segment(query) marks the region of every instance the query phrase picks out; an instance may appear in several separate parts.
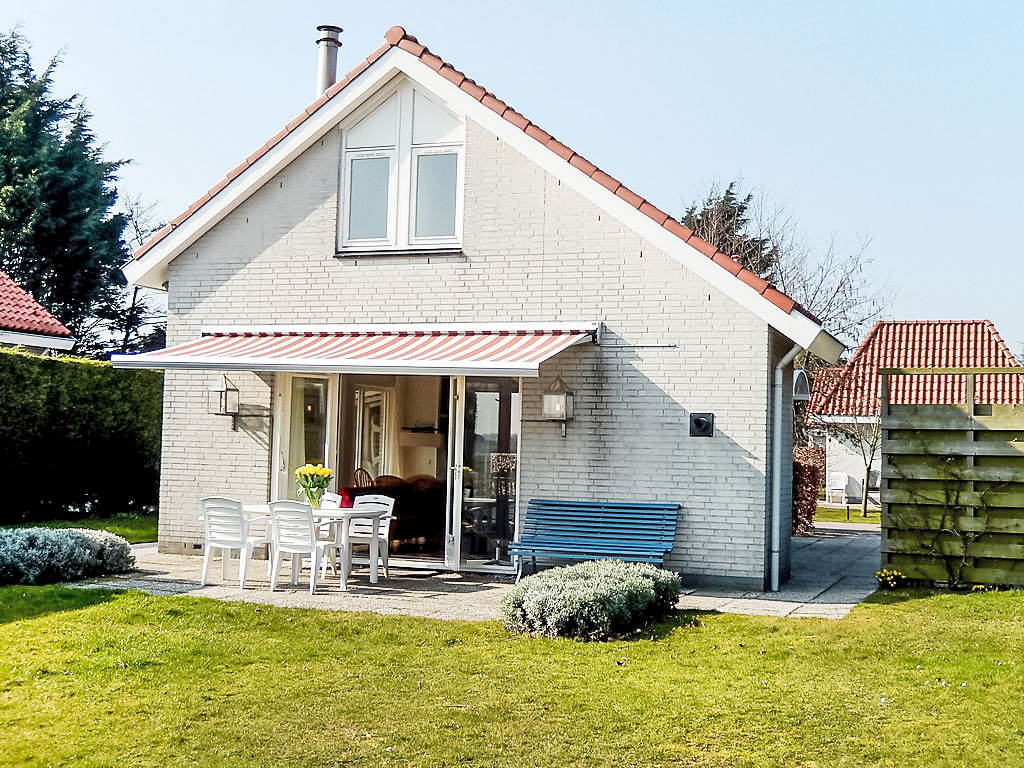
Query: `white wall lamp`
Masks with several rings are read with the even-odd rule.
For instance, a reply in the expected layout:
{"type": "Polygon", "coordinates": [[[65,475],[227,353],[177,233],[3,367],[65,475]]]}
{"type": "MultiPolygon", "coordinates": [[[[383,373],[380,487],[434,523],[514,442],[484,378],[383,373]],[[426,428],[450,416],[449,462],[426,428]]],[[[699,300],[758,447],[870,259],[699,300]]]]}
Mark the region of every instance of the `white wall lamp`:
{"type": "Polygon", "coordinates": [[[226,375],[221,374],[208,391],[208,398],[209,414],[232,417],[232,429],[237,431],[237,418],[239,411],[239,390],[227,379],[226,375]]]}
{"type": "Polygon", "coordinates": [[[567,431],[566,421],[574,419],[574,396],[560,377],[556,378],[544,393],[543,398],[542,415],[545,420],[561,422],[562,437],[566,437],[567,431]]]}

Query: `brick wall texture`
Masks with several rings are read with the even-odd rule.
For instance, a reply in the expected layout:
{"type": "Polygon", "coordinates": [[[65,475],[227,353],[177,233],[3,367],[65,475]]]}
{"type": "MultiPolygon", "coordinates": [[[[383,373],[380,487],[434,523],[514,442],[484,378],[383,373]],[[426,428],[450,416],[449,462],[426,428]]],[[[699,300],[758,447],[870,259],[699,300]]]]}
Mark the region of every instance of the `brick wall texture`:
{"type": "MultiPolygon", "coordinates": [[[[524,380],[519,499],[542,497],[678,502],[682,507],[670,565],[691,581],[762,586],[767,568],[771,367],[791,346],[748,311],[472,121],[467,125],[463,257],[335,258],[340,138],[336,131],[306,151],[174,261],[170,266],[168,342],[193,339],[203,325],[492,322],[532,324],[599,320],[607,325],[602,346],[576,345],[542,366],[540,378],[524,380]],[[575,393],[576,415],[564,439],[557,424],[538,422],[542,391],[557,374],[575,393]],[[716,414],[714,438],[690,438],[687,425],[691,410],[716,414]]],[[[193,550],[203,539],[197,516],[199,497],[216,492],[252,500],[266,499],[269,488],[273,375],[233,374],[246,414],[234,432],[229,419],[205,414],[205,391],[214,377],[211,372],[168,372],[166,381],[160,537],[163,550],[193,550]]],[[[789,499],[790,463],[784,463],[783,499],[789,499]]],[[[792,456],[787,428],[782,456],[792,456]]],[[[788,571],[788,536],[784,535],[784,570],[788,571]]]]}

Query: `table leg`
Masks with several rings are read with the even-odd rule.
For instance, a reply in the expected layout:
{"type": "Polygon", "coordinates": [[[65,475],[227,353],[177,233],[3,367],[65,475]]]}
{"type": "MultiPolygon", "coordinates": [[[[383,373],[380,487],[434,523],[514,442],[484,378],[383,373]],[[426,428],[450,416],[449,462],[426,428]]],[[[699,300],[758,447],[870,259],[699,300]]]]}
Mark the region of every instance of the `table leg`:
{"type": "Polygon", "coordinates": [[[341,533],[341,567],[346,579],[351,575],[351,557],[350,534],[349,525],[350,521],[346,519],[340,523],[341,533]]]}
{"type": "Polygon", "coordinates": [[[379,549],[380,542],[379,537],[379,518],[373,517],[372,522],[374,535],[371,538],[369,547],[370,563],[370,584],[378,584],[378,571],[379,549]]]}

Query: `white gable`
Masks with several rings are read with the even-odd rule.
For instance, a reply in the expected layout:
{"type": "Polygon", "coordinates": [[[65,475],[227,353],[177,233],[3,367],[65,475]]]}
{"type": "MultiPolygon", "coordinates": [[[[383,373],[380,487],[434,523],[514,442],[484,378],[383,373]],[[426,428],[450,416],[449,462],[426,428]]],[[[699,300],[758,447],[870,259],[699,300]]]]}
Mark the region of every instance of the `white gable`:
{"type": "MultiPolygon", "coordinates": [[[[351,118],[398,75],[404,74],[417,92],[414,109],[418,106],[421,118],[416,139],[444,137],[461,128],[463,118],[473,120],[613,216],[797,344],[828,360],[835,360],[844,347],[807,316],[796,310],[786,312],[627,202],[458,87],[412,54],[394,46],[360,73],[358,77],[266,151],[229,184],[150,249],[141,259],[126,264],[123,270],[130,283],[158,287],[166,280],[167,264],[314,143],[351,118]]],[[[385,102],[384,109],[375,111],[354,127],[353,133],[365,133],[353,141],[381,141],[375,137],[388,121],[391,107],[385,102]]],[[[393,108],[401,109],[399,100],[393,108]]]]}
{"type": "Polygon", "coordinates": [[[461,120],[445,109],[437,105],[418,88],[414,90],[413,105],[413,144],[431,144],[462,141],[463,125],[461,120]]]}
{"type": "Polygon", "coordinates": [[[362,148],[390,147],[396,145],[398,140],[398,116],[399,102],[398,95],[394,94],[381,105],[345,132],[345,145],[347,149],[362,148]]]}

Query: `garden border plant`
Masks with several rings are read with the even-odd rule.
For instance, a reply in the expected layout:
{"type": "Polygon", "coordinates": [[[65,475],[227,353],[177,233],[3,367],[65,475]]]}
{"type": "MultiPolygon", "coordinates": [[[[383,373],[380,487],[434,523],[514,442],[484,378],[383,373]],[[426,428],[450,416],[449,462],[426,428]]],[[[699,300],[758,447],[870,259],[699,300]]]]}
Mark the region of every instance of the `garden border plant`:
{"type": "Polygon", "coordinates": [[[127,572],[135,567],[135,559],[128,541],[108,531],[76,528],[54,529],[39,527],[0,529],[0,584],[40,584],[76,580],[93,576],[127,572]]]}
{"type": "Polygon", "coordinates": [[[510,631],[549,637],[562,637],[596,640],[636,631],[652,621],[666,618],[674,609],[681,590],[680,578],[677,574],[646,563],[631,563],[618,560],[598,560],[549,569],[525,578],[503,599],[503,625],[510,631]]]}

